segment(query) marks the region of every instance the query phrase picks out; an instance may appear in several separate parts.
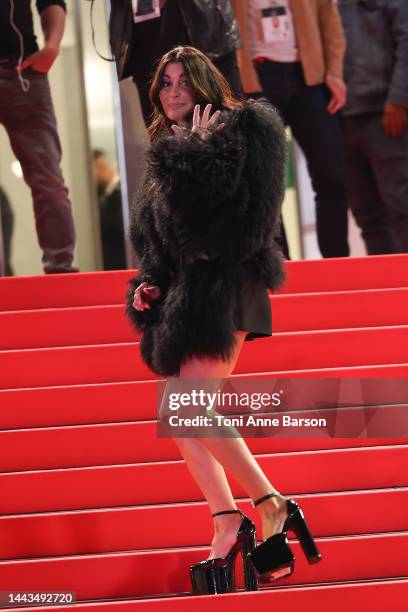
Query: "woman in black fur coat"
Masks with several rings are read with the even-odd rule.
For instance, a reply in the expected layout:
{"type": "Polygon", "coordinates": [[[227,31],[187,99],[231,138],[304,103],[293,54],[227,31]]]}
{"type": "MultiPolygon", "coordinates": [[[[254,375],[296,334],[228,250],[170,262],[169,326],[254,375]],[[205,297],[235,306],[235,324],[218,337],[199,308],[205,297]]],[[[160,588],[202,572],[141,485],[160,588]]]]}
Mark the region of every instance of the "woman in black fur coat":
{"type": "MultiPolygon", "coordinates": [[[[152,371],[163,377],[175,377],[167,384],[165,396],[179,379],[201,379],[214,392],[232,372],[244,341],[271,334],[271,312],[267,289],[273,290],[284,282],[282,255],[274,240],[279,228],[280,208],[284,193],[286,154],[286,142],[283,124],[273,107],[265,100],[239,100],[233,96],[227,82],[206,56],[192,47],[177,47],[163,56],[153,77],[150,93],[154,114],[149,130],[152,143],[148,151],[148,165],[141,191],[133,211],[131,239],[139,261],[138,276],[132,280],[127,303],[127,313],[137,330],[142,333],[140,345],[142,358],[152,371]]],[[[288,500],[272,486],[241,437],[178,437],[174,440],[213,512],[215,532],[209,558],[189,568],[195,593],[227,592],[235,588],[231,568],[238,550],[243,555],[246,589],[257,590],[257,577],[269,580],[292,572],[291,553],[281,530],[300,509],[293,500],[288,500]],[[260,508],[263,536],[268,539],[255,549],[255,525],[236,506],[223,468],[231,473],[260,508]]],[[[167,408],[164,398],[159,417],[163,417],[167,408]]]]}

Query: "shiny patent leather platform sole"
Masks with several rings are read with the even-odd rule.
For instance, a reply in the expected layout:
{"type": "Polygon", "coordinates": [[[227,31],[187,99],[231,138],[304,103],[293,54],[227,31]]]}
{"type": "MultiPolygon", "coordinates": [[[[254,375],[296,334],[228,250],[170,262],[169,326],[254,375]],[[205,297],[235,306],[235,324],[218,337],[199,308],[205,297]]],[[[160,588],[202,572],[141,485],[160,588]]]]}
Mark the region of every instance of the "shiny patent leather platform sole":
{"type": "Polygon", "coordinates": [[[237,541],[224,558],[216,558],[200,562],[190,566],[190,575],[192,586],[193,594],[215,594],[233,592],[236,590],[235,576],[235,564],[237,555],[240,551],[242,557],[244,577],[245,589],[249,591],[254,591],[258,590],[258,583],[255,571],[253,566],[248,559],[248,554],[256,547],[256,529],[254,523],[240,511],[223,511],[214,515],[239,512],[243,518],[237,533],[237,541]]]}

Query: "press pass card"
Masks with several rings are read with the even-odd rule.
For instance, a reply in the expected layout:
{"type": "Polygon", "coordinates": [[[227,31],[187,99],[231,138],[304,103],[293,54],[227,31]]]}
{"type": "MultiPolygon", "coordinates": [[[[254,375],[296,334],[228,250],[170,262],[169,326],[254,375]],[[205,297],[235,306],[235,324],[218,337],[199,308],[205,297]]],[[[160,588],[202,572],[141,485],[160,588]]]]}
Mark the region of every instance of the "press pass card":
{"type": "Polygon", "coordinates": [[[133,18],[135,23],[137,23],[148,20],[160,17],[160,0],[132,0],[133,14],[133,18]]]}
{"type": "Polygon", "coordinates": [[[290,20],[286,6],[275,6],[272,7],[261,9],[261,13],[263,33],[265,42],[272,43],[284,42],[287,41],[290,33],[290,20]]]}

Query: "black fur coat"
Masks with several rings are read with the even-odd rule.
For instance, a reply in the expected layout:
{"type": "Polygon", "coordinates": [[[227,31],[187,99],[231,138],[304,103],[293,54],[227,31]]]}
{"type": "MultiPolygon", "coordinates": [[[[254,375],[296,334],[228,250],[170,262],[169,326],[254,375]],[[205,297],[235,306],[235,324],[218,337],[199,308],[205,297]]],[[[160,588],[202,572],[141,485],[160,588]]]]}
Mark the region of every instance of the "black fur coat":
{"type": "Polygon", "coordinates": [[[148,166],[140,193],[132,212],[130,235],[139,263],[138,274],[132,281],[127,297],[126,313],[137,330],[142,332],[140,347],[142,358],[151,370],[162,376],[173,376],[178,374],[182,362],[193,355],[229,358],[233,348],[238,295],[240,262],[248,261],[267,287],[272,290],[284,282],[283,256],[274,239],[279,229],[281,204],[284,196],[287,145],[283,125],[276,111],[266,100],[248,100],[243,109],[223,112],[219,121],[227,124],[206,142],[188,132],[181,141],[172,134],[161,138],[148,149],[148,166]],[[160,286],[162,296],[151,305],[151,310],[137,311],[132,307],[134,289],[143,281],[160,286]]]}

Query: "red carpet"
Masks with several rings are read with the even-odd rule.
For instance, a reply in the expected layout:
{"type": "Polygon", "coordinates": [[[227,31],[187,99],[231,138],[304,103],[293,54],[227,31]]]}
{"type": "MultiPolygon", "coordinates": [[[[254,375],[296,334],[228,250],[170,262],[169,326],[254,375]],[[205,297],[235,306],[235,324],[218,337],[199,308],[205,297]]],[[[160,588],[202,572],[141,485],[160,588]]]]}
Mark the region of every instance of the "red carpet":
{"type": "MultiPolygon", "coordinates": [[[[153,374],[141,363],[136,338],[123,316],[126,282],[132,271],[0,279],[0,591],[75,591],[79,608],[92,612],[161,610],[179,612],[192,608],[227,612],[284,606],[286,611],[406,611],[408,591],[408,438],[250,438],[247,443],[277,489],[300,502],[324,558],[319,564],[309,566],[296,539],[291,540],[296,558],[295,574],[257,592],[191,597],[187,565],[206,557],[212,534],[208,508],[171,439],[156,438],[156,385],[153,374]]],[[[408,373],[408,255],[287,263],[288,279],[285,287],[271,297],[274,326],[274,337],[245,344],[234,374],[268,377],[406,377],[408,373]]],[[[240,508],[261,526],[242,488],[231,477],[230,482],[240,508]]],[[[387,393],[378,393],[378,403],[387,404],[387,393]]]]}

